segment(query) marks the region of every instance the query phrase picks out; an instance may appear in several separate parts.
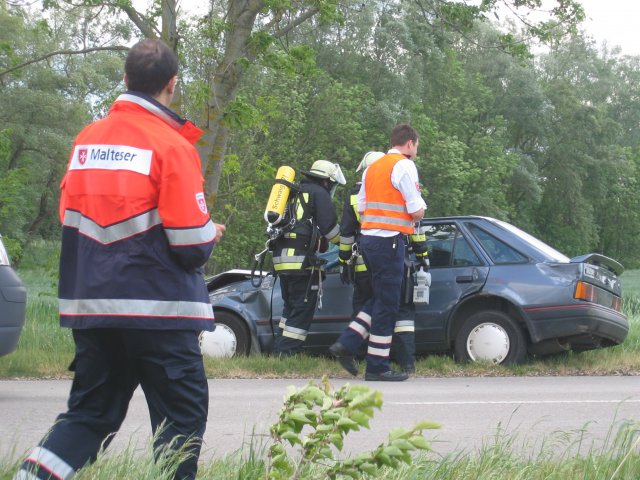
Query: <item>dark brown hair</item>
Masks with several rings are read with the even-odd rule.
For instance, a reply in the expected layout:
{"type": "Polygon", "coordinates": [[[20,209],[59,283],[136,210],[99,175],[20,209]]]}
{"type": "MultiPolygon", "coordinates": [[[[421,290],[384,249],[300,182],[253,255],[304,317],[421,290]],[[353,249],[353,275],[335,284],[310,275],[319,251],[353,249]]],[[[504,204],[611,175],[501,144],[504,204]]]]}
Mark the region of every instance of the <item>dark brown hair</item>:
{"type": "Polygon", "coordinates": [[[406,144],[411,139],[414,143],[417,142],[419,137],[417,132],[414,128],[407,124],[398,124],[392,131],[390,137],[390,143],[392,147],[398,146],[406,144]]]}
{"type": "Polygon", "coordinates": [[[178,71],[178,64],[176,55],[162,40],[146,39],[135,44],[130,50],[125,61],[125,72],[127,76],[127,89],[153,95],[160,93],[172,77],[176,75],[178,71]]]}

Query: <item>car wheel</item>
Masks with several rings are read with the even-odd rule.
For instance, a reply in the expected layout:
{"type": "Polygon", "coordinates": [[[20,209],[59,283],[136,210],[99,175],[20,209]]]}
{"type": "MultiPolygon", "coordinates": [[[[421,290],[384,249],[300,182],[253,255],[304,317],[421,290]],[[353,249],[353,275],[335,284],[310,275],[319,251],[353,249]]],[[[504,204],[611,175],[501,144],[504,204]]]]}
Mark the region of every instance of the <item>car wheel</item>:
{"type": "Polygon", "coordinates": [[[215,313],[216,330],[212,332],[202,332],[200,336],[200,344],[203,355],[214,357],[222,357],[243,356],[249,354],[250,340],[248,331],[243,320],[237,316],[227,312],[220,311],[215,313]]]}
{"type": "Polygon", "coordinates": [[[455,339],[455,356],[457,360],[463,362],[484,360],[499,364],[508,365],[521,362],[525,357],[527,349],[525,337],[519,325],[506,314],[498,311],[484,311],[472,315],[464,322],[455,339]]]}

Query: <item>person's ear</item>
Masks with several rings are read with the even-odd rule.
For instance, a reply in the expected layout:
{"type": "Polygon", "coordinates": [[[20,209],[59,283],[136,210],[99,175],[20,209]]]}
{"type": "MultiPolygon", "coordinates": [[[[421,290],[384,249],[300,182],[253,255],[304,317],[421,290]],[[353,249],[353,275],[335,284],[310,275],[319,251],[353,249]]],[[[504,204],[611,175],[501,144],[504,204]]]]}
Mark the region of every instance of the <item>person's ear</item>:
{"type": "Polygon", "coordinates": [[[173,95],[174,93],[177,82],[177,75],[174,75],[169,81],[167,85],[169,95],[173,95]]]}

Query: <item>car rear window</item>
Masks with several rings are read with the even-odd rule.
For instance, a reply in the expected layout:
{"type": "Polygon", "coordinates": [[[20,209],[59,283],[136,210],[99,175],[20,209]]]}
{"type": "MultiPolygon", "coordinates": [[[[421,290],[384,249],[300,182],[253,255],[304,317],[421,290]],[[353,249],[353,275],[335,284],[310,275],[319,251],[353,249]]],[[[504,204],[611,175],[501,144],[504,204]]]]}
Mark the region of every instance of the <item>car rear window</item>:
{"type": "Polygon", "coordinates": [[[475,225],[471,224],[466,224],[470,231],[477,239],[494,263],[499,265],[503,264],[526,263],[528,262],[528,258],[498,238],[475,225]]]}

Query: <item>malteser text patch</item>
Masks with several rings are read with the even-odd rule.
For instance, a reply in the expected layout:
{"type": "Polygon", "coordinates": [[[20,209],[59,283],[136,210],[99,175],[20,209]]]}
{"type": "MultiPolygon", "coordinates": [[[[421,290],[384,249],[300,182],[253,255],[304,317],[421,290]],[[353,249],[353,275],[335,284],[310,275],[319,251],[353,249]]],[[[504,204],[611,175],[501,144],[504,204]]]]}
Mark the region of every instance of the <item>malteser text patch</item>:
{"type": "Polygon", "coordinates": [[[145,175],[149,175],[152,157],[152,151],[128,146],[112,145],[76,145],[70,165],[70,170],[87,169],[126,170],[133,171],[145,175]]]}

